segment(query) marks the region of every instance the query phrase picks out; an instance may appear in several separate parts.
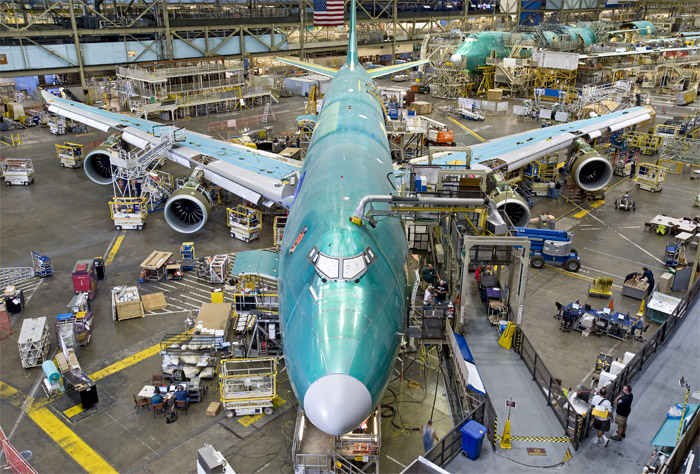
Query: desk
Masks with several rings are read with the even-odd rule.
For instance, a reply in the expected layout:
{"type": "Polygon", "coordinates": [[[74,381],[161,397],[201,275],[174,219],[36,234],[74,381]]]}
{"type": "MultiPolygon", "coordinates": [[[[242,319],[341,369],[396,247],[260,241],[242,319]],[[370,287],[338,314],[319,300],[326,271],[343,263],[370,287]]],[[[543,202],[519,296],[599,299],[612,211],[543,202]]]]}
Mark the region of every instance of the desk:
{"type": "Polygon", "coordinates": [[[693,237],[693,234],[689,232],[681,232],[675,236],[675,239],[676,243],[682,243],[687,244],[689,240],[693,237]]]}
{"type": "MultiPolygon", "coordinates": [[[[154,395],[155,391],[155,386],[151,385],[145,385],[137,395],[137,398],[146,398],[150,399],[154,395]]],[[[172,385],[167,388],[168,392],[163,396],[169,400],[173,395],[177,388],[177,385],[172,385]]],[[[163,386],[159,388],[161,389],[161,394],[163,394],[163,390],[167,387],[163,386]]]]}
{"type": "Polygon", "coordinates": [[[694,235],[698,228],[698,225],[691,221],[679,218],[672,217],[659,214],[652,219],[652,220],[645,223],[645,229],[654,230],[658,226],[662,225],[666,227],[671,231],[672,230],[676,232],[686,232],[694,235]]]}
{"type": "MultiPolygon", "coordinates": [[[[662,425],[652,440],[650,444],[660,448],[675,448],[680,425],[680,418],[675,419],[667,418],[662,425]]],[[[686,426],[690,425],[692,419],[696,414],[700,405],[696,404],[688,404],[684,418],[686,426]]]]}
{"type": "Polygon", "coordinates": [[[631,320],[627,314],[618,312],[611,314],[607,314],[601,311],[595,311],[598,320],[606,321],[606,334],[617,339],[625,340],[629,337],[632,327],[637,323],[637,319],[631,320]]]}

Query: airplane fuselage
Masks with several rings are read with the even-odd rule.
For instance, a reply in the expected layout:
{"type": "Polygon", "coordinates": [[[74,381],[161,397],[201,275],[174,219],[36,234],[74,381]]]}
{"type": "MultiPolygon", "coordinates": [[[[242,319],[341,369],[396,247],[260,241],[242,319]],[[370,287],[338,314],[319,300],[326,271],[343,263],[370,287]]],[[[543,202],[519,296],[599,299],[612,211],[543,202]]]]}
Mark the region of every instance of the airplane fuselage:
{"type": "Polygon", "coordinates": [[[349,220],[362,197],[369,194],[389,194],[394,191],[392,162],[385,131],[382,107],[376,96],[369,91],[373,82],[364,69],[344,66],[336,74],[329,85],[302,171],[303,179],[289,214],[280,253],[279,303],[284,350],[287,369],[294,392],[312,422],[325,432],[338,435],[356,428],[377,405],[387,385],[398,349],[406,311],[406,277],[407,243],[400,219],[386,218],[373,227],[353,225],[349,220]]]}

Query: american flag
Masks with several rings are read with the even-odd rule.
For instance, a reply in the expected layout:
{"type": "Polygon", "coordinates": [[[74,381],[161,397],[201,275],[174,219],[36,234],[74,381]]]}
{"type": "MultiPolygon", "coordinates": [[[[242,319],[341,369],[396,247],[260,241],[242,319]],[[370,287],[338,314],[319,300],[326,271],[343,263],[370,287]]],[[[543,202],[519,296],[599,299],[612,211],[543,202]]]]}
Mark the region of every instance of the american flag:
{"type": "Polygon", "coordinates": [[[344,25],[344,0],[314,0],[314,26],[340,26],[344,25]]]}

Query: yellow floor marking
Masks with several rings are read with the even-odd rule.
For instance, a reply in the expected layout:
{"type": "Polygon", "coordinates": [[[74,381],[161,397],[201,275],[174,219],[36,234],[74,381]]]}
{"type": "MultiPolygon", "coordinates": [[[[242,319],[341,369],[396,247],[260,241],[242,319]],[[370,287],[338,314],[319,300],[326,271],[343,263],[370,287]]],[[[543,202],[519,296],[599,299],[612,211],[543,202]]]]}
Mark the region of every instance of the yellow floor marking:
{"type": "Polygon", "coordinates": [[[589,211],[587,210],[583,210],[573,215],[574,218],[581,218],[585,216],[585,215],[589,213],[589,211]]]}
{"type": "Polygon", "coordinates": [[[50,437],[87,472],[105,474],[117,473],[117,471],[79,437],[47,408],[44,407],[48,401],[44,400],[35,401],[10,385],[0,382],[0,398],[5,399],[20,409],[28,401],[27,414],[34,423],[50,437]]]}
{"type": "Polygon", "coordinates": [[[125,237],[125,233],[121,234],[123,235],[118,236],[111,249],[109,253],[105,262],[105,266],[107,266],[111,264],[114,259],[119,248],[121,244],[125,237]]]}
{"type": "MultiPolygon", "coordinates": [[[[556,267],[545,265],[545,267],[551,270],[576,278],[586,281],[593,282],[594,278],[587,276],[574,273],[556,267]]],[[[612,287],[618,290],[622,290],[622,287],[618,285],[612,285],[612,287]]]]}
{"type": "Polygon", "coordinates": [[[64,411],[63,414],[68,418],[70,418],[84,411],[82,405],[76,405],[64,411]]]}
{"type": "Polygon", "coordinates": [[[92,134],[92,132],[88,132],[86,133],[74,135],[77,136],[84,136],[92,134]]]}
{"type": "Polygon", "coordinates": [[[159,353],[161,345],[162,344],[158,343],[154,345],[121,360],[94,373],[89,375],[89,378],[95,382],[107,376],[117,372],[133,365],[159,353]]]}
{"type": "Polygon", "coordinates": [[[606,202],[604,201],[606,200],[599,200],[591,204],[591,208],[597,208],[606,202]]]}
{"type": "MultiPolygon", "coordinates": [[[[247,415],[239,418],[238,422],[242,424],[243,426],[248,427],[252,424],[260,419],[265,416],[264,414],[252,415],[254,416],[247,415]]],[[[287,401],[277,396],[272,399],[273,408],[276,409],[287,401]]]]}
{"type": "Polygon", "coordinates": [[[89,473],[96,473],[105,474],[118,473],[115,469],[59,419],[47,408],[38,408],[30,407],[27,413],[31,419],[59,445],[78,464],[89,473]]]}

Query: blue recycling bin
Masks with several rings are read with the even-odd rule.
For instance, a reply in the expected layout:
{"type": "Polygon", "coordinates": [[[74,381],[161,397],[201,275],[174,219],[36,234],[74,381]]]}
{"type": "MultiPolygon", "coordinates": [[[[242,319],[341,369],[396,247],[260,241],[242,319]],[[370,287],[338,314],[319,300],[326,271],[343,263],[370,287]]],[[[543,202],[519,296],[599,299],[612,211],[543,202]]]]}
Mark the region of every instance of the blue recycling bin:
{"type": "Polygon", "coordinates": [[[487,431],[486,427],[473,420],[470,420],[461,427],[462,436],[462,449],[470,460],[475,460],[479,457],[483,440],[487,431]]]}

